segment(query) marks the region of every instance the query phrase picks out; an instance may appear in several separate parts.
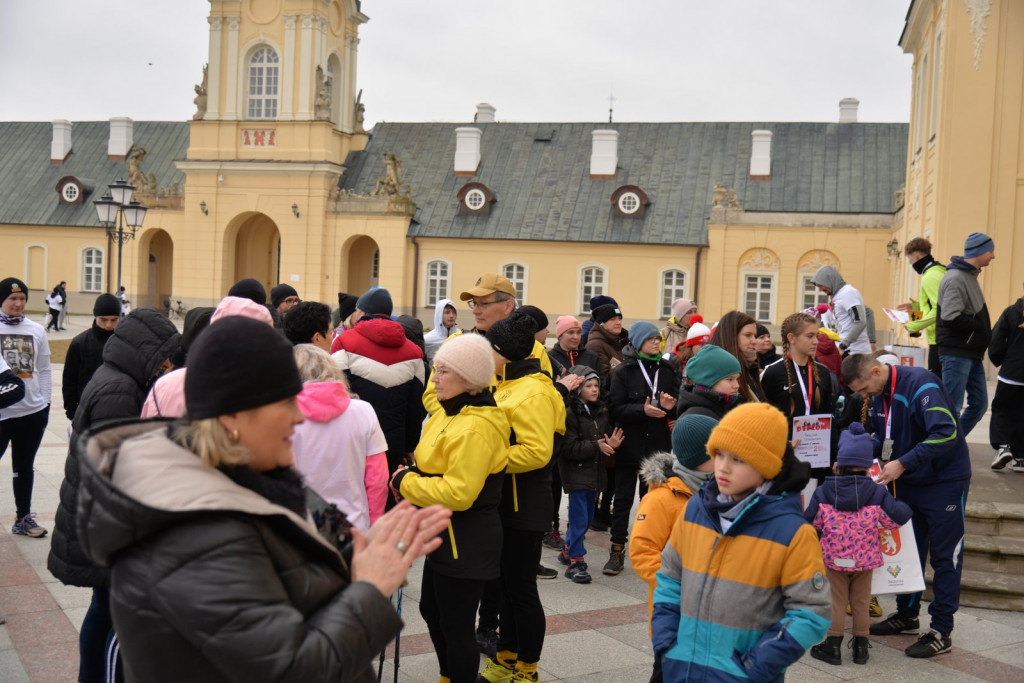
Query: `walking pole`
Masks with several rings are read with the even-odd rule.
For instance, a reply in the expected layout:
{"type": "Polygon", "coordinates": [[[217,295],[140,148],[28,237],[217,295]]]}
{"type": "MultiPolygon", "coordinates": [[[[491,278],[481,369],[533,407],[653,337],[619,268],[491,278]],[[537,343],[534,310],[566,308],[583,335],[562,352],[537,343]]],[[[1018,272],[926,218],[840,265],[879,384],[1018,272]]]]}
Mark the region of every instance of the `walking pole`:
{"type": "MultiPolygon", "coordinates": [[[[384,661],[385,663],[387,644],[385,646],[381,653],[380,652],[378,667],[378,674],[377,679],[378,683],[381,683],[382,679],[384,661]]],[[[394,596],[389,597],[389,603],[393,598],[394,596]]]]}
{"type": "MultiPolygon", "coordinates": [[[[398,683],[398,672],[400,664],[400,648],[401,632],[400,630],[396,637],[395,646],[394,679],[393,679],[394,683],[398,683]]],[[[403,589],[400,585],[398,589],[397,598],[397,607],[396,609],[398,617],[401,618],[402,614],[402,605],[403,589]]]]}

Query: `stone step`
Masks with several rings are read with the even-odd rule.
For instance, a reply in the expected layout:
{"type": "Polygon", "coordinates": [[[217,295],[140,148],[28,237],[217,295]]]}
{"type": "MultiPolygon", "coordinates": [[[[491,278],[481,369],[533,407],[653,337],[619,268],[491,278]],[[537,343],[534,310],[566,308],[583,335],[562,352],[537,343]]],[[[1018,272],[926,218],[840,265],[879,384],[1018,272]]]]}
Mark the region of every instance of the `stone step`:
{"type": "Polygon", "coordinates": [[[968,536],[998,536],[1024,538],[1024,504],[994,503],[968,503],[966,507],[966,529],[968,536]]]}
{"type": "Polygon", "coordinates": [[[972,571],[1004,573],[1024,575],[1024,538],[1005,536],[975,535],[970,534],[965,538],[964,549],[964,568],[972,571]]]}
{"type": "MultiPolygon", "coordinates": [[[[961,584],[960,605],[978,608],[1024,612],[1024,576],[1018,575],[971,570],[965,568],[962,573],[961,584]]],[[[924,600],[930,600],[934,597],[931,588],[932,572],[930,566],[926,570],[926,589],[924,595],[924,600]]]]}

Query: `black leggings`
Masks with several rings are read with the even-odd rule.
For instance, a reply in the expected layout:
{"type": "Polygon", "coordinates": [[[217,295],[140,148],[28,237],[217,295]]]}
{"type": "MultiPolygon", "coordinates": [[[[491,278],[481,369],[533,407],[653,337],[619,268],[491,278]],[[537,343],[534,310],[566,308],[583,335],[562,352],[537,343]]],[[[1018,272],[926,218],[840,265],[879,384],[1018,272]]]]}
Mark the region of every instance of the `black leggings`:
{"type": "Polygon", "coordinates": [[[49,411],[47,406],[35,413],[24,416],[4,419],[0,424],[0,458],[4,455],[10,443],[12,450],[13,489],[16,509],[16,518],[20,519],[31,512],[31,508],[34,479],[34,460],[48,423],[49,411]]]}
{"type": "Polygon", "coordinates": [[[537,570],[541,556],[541,540],[544,532],[512,529],[505,527],[504,532],[501,561],[502,598],[499,616],[499,638],[498,649],[517,653],[517,660],[526,663],[535,663],[539,661],[544,640],[546,627],[546,619],[537,589],[537,570]]]}
{"type": "Polygon", "coordinates": [[[440,674],[449,678],[452,683],[472,683],[476,681],[480,662],[474,627],[476,611],[486,581],[445,576],[433,571],[429,558],[424,565],[421,588],[420,613],[427,625],[439,664],[440,674]]]}

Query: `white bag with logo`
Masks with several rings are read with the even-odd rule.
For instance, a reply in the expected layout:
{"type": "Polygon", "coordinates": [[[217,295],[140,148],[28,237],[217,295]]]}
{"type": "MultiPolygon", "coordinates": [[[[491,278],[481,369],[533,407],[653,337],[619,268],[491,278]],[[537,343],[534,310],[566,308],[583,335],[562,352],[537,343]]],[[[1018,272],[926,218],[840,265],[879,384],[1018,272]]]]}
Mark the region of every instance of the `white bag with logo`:
{"type": "Polygon", "coordinates": [[[910,593],[923,591],[925,587],[923,571],[916,547],[916,540],[912,524],[909,521],[897,530],[879,529],[883,561],[883,565],[873,570],[872,574],[871,595],[910,593]]]}

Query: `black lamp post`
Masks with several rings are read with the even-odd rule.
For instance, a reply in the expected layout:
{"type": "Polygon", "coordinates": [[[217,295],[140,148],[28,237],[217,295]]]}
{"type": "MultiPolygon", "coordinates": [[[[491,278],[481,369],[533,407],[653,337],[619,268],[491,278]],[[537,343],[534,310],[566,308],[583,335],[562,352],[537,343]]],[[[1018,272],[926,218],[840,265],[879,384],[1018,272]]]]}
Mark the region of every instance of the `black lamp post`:
{"type": "Polygon", "coordinates": [[[94,201],[99,221],[106,229],[106,233],[109,239],[117,241],[118,249],[117,294],[121,292],[122,272],[122,251],[124,243],[135,238],[136,230],[142,225],[147,209],[132,198],[135,187],[123,179],[119,179],[108,186],[110,190],[99,200],[94,201]]]}

